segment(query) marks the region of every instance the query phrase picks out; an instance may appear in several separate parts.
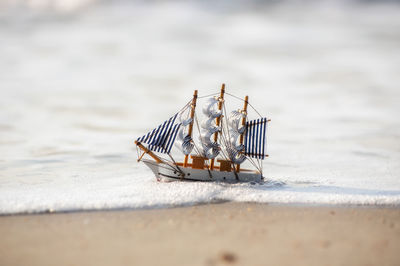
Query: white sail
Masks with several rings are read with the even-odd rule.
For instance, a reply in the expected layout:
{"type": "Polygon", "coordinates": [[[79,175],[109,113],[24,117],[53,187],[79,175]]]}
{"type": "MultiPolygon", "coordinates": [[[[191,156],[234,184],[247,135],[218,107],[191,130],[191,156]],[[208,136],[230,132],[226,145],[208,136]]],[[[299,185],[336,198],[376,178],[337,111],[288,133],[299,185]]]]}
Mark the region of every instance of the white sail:
{"type": "Polygon", "coordinates": [[[187,126],[191,124],[193,120],[192,118],[189,118],[185,120],[181,120],[182,126],[186,127],[187,126]]]}
{"type": "Polygon", "coordinates": [[[233,148],[238,151],[242,151],[245,147],[244,145],[239,143],[239,141],[241,134],[234,130],[231,130],[229,131],[230,143],[232,147],[233,148]]]}
{"type": "Polygon", "coordinates": [[[217,143],[213,142],[215,143],[207,144],[203,144],[201,151],[202,155],[209,159],[213,159],[215,158],[219,155],[220,151],[220,147],[217,143]]]}
{"type": "Polygon", "coordinates": [[[209,159],[213,159],[217,157],[218,156],[220,152],[220,148],[218,147],[212,147],[210,148],[206,151],[206,152],[205,156],[209,159]]]}
{"type": "Polygon", "coordinates": [[[238,151],[231,148],[227,148],[226,151],[227,152],[229,157],[232,162],[236,164],[240,164],[244,162],[247,158],[246,156],[242,154],[238,151]]]}
{"type": "Polygon", "coordinates": [[[231,129],[232,129],[242,134],[244,133],[246,126],[244,125],[242,125],[242,119],[246,117],[246,115],[241,112],[237,111],[232,111],[229,116],[228,119],[228,123],[231,129]]]}
{"type": "Polygon", "coordinates": [[[213,133],[218,132],[221,130],[221,127],[217,127],[216,125],[215,118],[211,117],[203,119],[200,125],[202,129],[204,129],[208,131],[213,131],[213,133]]]}
{"type": "Polygon", "coordinates": [[[205,145],[211,144],[215,142],[211,139],[214,133],[212,132],[206,131],[202,131],[199,137],[200,141],[205,144],[207,144],[205,145]]]}
{"type": "Polygon", "coordinates": [[[184,155],[189,155],[192,151],[194,147],[194,144],[191,136],[189,135],[188,130],[188,126],[193,122],[193,118],[183,118],[183,111],[178,118],[181,124],[181,126],[180,130],[179,130],[176,138],[175,145],[184,155]]]}
{"type": "Polygon", "coordinates": [[[188,155],[191,153],[194,147],[193,140],[192,142],[192,137],[187,133],[186,132],[186,128],[182,126],[180,130],[179,130],[175,141],[175,145],[183,154],[188,155]]]}
{"type": "Polygon", "coordinates": [[[202,155],[210,159],[212,159],[219,155],[220,149],[220,145],[212,139],[216,129],[208,131],[202,130],[200,134],[199,139],[202,144],[202,152],[201,150],[202,155]]]}
{"type": "Polygon", "coordinates": [[[216,98],[209,98],[206,102],[202,109],[203,113],[206,117],[200,124],[201,130],[200,134],[199,139],[201,143],[201,149],[200,153],[209,159],[213,159],[219,155],[221,149],[219,143],[215,142],[213,137],[215,133],[220,132],[221,128],[216,125],[215,118],[222,116],[222,111],[218,110],[218,106],[219,100],[216,98]]]}
{"type": "Polygon", "coordinates": [[[246,126],[242,124],[242,119],[247,117],[245,114],[239,111],[232,111],[229,116],[227,120],[228,120],[229,132],[228,131],[229,137],[229,141],[225,147],[224,147],[227,154],[229,158],[232,162],[236,164],[240,164],[244,162],[247,157],[242,154],[245,148],[244,144],[240,144],[240,136],[246,131],[246,126]]]}
{"type": "Polygon", "coordinates": [[[218,106],[217,105],[219,102],[219,100],[215,98],[209,98],[204,105],[202,110],[205,115],[210,118],[216,118],[220,116],[221,116],[222,112],[221,110],[218,110],[218,106]]]}

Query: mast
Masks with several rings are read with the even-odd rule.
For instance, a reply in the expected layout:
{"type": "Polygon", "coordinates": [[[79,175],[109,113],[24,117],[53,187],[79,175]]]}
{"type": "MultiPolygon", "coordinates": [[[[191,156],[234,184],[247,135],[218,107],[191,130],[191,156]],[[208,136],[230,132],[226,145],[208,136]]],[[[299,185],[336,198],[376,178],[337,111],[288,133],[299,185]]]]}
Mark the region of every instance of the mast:
{"type": "MultiPolygon", "coordinates": [[[[190,117],[192,120],[190,124],[189,123],[188,134],[191,138],[192,135],[194,119],[196,104],[198,91],[196,90],[195,89],[193,96],[193,98],[191,106],[191,110],[190,117]]],[[[188,156],[190,155],[185,155],[183,167],[187,167],[188,161],[188,156]]]]}
{"type": "MultiPolygon", "coordinates": [[[[243,119],[242,117],[241,125],[244,126],[246,122],[247,112],[248,101],[249,97],[246,95],[245,97],[243,109],[242,111],[244,115],[243,119]]],[[[240,136],[240,145],[242,145],[243,144],[244,134],[246,132],[243,132],[240,136]]],[[[236,172],[240,172],[240,164],[237,164],[236,168],[236,172]]]]}
{"type": "MultiPolygon", "coordinates": [[[[219,99],[218,108],[218,110],[221,110],[223,105],[224,96],[225,90],[225,84],[223,83],[221,87],[221,91],[219,99]]],[[[216,126],[219,127],[221,121],[222,115],[216,118],[216,126]]],[[[213,170],[214,168],[214,160],[216,159],[211,159],[210,165],[210,169],[213,170]]],[[[216,132],[214,136],[214,142],[217,142],[218,138],[218,132],[216,132]]]]}
{"type": "Polygon", "coordinates": [[[140,161],[143,156],[143,155],[147,153],[150,156],[158,163],[162,163],[163,161],[156,155],[150,150],[148,149],[139,142],[140,141],[135,140],[135,144],[141,149],[142,149],[144,153],[143,154],[138,160],[138,162],[140,161]]]}

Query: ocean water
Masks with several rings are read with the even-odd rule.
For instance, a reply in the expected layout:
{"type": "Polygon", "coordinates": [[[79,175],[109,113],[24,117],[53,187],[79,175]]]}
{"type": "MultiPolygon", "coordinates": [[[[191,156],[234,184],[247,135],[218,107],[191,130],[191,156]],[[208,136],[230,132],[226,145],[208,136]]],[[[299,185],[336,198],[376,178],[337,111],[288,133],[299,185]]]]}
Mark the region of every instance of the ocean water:
{"type": "Polygon", "coordinates": [[[68,1],[58,0],[10,1],[0,3],[0,214],[18,213],[133,208],[155,208],[227,201],[315,204],[400,205],[400,3],[395,1],[258,1],[248,3],[241,1],[189,1],[68,1]],[[272,119],[268,133],[268,158],[263,162],[266,180],[263,184],[241,183],[237,184],[178,182],[166,183],[158,182],[146,166],[136,162],[137,155],[133,140],[149,131],[177,111],[190,100],[195,88],[202,95],[218,92],[223,81],[228,92],[241,97],[249,94],[251,103],[263,114],[272,119]]]}

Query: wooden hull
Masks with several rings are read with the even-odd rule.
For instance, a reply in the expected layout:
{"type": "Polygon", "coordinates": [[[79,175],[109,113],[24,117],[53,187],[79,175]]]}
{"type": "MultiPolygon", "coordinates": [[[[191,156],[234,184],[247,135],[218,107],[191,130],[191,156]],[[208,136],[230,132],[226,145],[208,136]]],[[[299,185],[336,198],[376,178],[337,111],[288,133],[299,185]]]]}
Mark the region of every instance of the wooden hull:
{"type": "Polygon", "coordinates": [[[263,176],[257,171],[242,171],[238,173],[232,172],[223,171],[215,170],[199,169],[195,169],[188,167],[179,166],[179,170],[177,170],[177,167],[166,163],[161,163],[149,160],[141,160],[150,168],[158,180],[167,181],[175,181],[179,180],[194,181],[204,181],[211,182],[209,181],[228,182],[259,182],[263,181],[263,176]]]}

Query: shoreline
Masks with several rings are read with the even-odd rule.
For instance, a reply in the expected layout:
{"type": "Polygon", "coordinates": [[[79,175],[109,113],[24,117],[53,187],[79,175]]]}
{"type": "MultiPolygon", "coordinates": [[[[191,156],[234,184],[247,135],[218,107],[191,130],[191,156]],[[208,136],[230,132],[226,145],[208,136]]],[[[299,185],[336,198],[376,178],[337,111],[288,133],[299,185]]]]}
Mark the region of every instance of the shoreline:
{"type": "Polygon", "coordinates": [[[400,208],[366,207],[312,207],[251,203],[229,203],[207,204],[175,208],[142,210],[124,210],[17,215],[0,216],[0,265],[69,265],[73,264],[88,265],[124,265],[128,264],[145,265],[192,265],[265,265],[266,263],[274,265],[336,265],[340,264],[363,265],[397,265],[400,261],[400,208]]]}
{"type": "Polygon", "coordinates": [[[221,201],[203,202],[192,204],[186,204],[170,206],[171,205],[161,206],[142,207],[134,208],[136,207],[131,207],[96,209],[79,209],[63,210],[59,211],[49,210],[34,212],[1,213],[0,212],[0,217],[14,216],[35,215],[58,214],[88,213],[99,212],[121,212],[128,211],[126,212],[160,210],[164,210],[194,207],[208,205],[231,204],[244,204],[265,205],[279,207],[288,207],[311,208],[364,208],[381,209],[379,208],[388,209],[400,209],[400,204],[344,204],[306,203],[293,203],[267,202],[269,203],[261,202],[242,202],[223,200],[221,201]]]}

